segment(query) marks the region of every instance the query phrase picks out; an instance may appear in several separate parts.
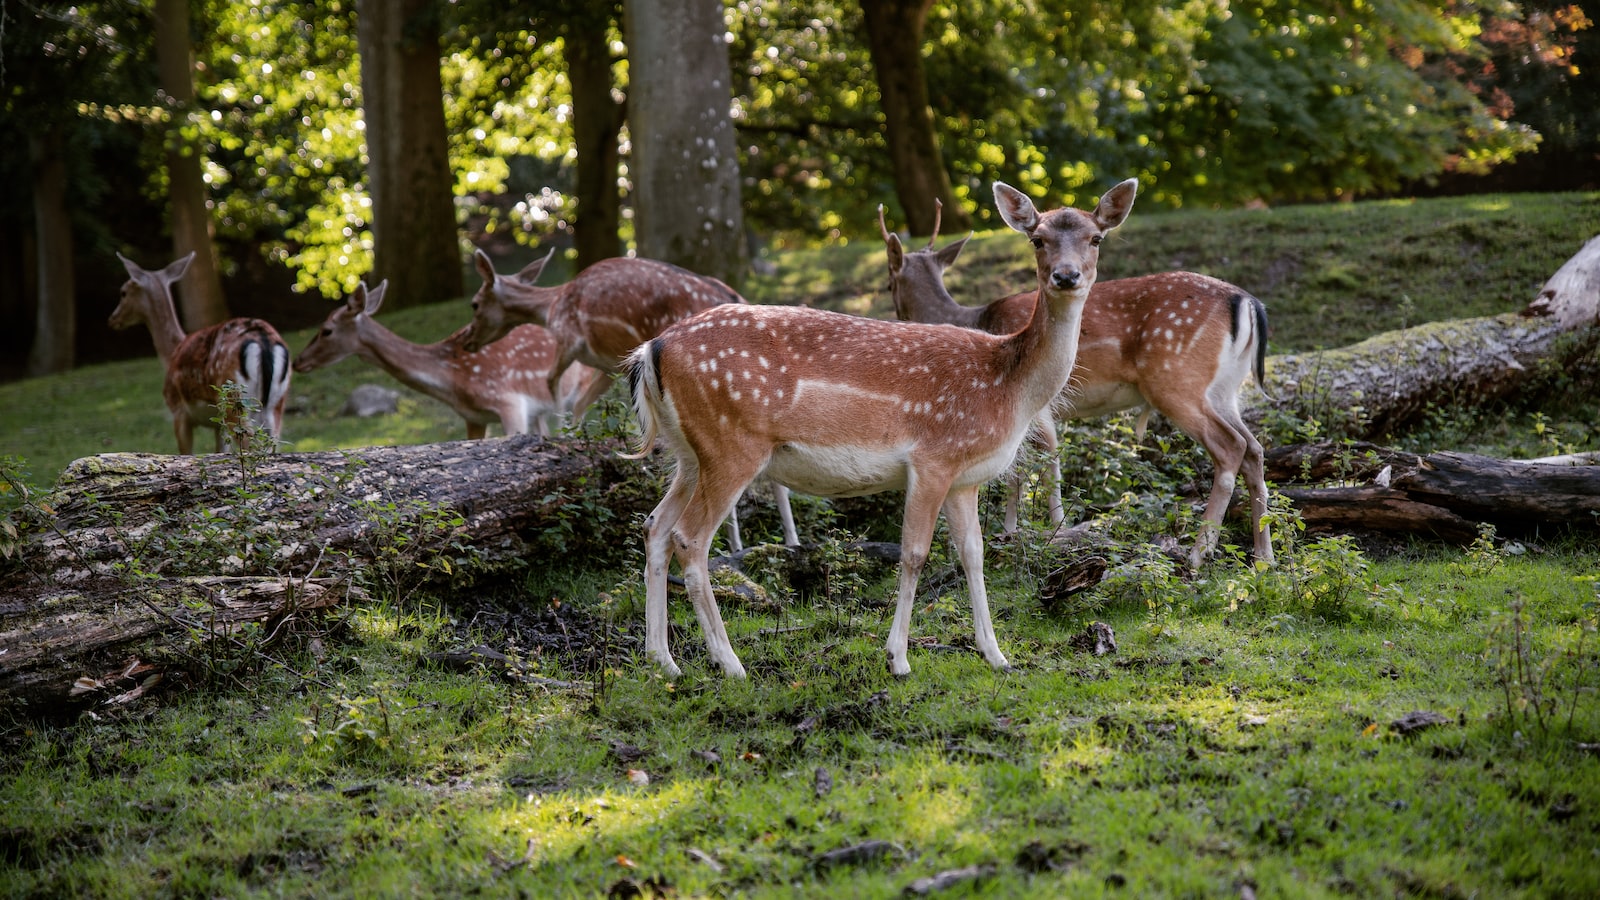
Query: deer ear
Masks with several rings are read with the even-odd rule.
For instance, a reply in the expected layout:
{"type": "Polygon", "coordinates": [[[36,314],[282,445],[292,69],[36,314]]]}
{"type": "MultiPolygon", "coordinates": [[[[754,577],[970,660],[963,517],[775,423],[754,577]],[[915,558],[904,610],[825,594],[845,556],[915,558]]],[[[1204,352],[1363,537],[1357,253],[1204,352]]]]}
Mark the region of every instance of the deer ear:
{"type": "Polygon", "coordinates": [[[897,235],[889,231],[885,236],[888,267],[892,277],[897,277],[902,269],[904,262],[904,249],[897,235]]]}
{"type": "Polygon", "coordinates": [[[1102,196],[1093,214],[1097,224],[1104,230],[1109,230],[1122,224],[1131,211],[1138,186],[1138,179],[1130,178],[1118,184],[1102,196]]]}
{"type": "Polygon", "coordinates": [[[1032,201],[1020,191],[1002,182],[996,182],[993,188],[996,205],[1003,220],[1011,228],[1025,234],[1031,234],[1038,224],[1039,215],[1032,201]]]}
{"type": "Polygon", "coordinates": [[[117,257],[124,265],[131,279],[136,279],[141,275],[145,274],[145,270],[129,259],[118,252],[117,257]]]}
{"type": "Polygon", "coordinates": [[[543,270],[556,252],[553,246],[545,257],[528,264],[517,275],[517,279],[527,285],[532,285],[538,280],[543,270]]]}
{"type": "Polygon", "coordinates": [[[487,255],[480,249],[475,249],[474,254],[474,263],[476,269],[486,284],[492,284],[497,277],[491,261],[487,255]]]}
{"type": "Polygon", "coordinates": [[[947,269],[955,263],[964,247],[973,235],[969,233],[966,237],[960,239],[937,251],[935,255],[942,268],[947,269]]]}
{"type": "Polygon", "coordinates": [[[162,279],[169,283],[178,281],[182,278],[193,261],[196,255],[195,251],[191,251],[188,255],[168,265],[160,274],[162,279]]]}
{"type": "MultiPolygon", "coordinates": [[[[364,313],[368,316],[375,316],[381,307],[387,287],[387,278],[376,287],[365,293],[364,313]]],[[[364,282],[360,288],[365,289],[364,282]]]]}

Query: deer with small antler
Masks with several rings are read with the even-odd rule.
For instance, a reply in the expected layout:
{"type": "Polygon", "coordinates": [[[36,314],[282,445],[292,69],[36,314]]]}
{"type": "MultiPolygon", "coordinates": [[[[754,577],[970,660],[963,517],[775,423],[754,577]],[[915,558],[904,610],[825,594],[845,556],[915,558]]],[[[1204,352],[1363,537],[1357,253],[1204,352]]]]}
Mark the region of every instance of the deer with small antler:
{"type": "MultiPolygon", "coordinates": [[[[475,252],[475,265],[484,282],[472,299],[473,319],[462,340],[469,351],[493,345],[519,324],[530,323],[546,327],[556,342],[558,359],[547,374],[552,390],[566,368],[577,361],[610,374],[619,372],[630,353],[678,321],[718,305],[745,305],[744,299],[726,283],[664,262],[638,258],[604,258],[582,270],[570,282],[552,287],[540,287],[535,284],[554,251],[512,275],[499,275],[482,249],[475,252]]],[[[786,545],[799,544],[787,490],[778,484],[774,492],[786,545]]],[[[575,401],[573,409],[582,411],[609,387],[609,378],[599,378],[575,401]]],[[[742,546],[737,517],[730,511],[728,518],[728,545],[737,552],[742,546]]]]}
{"type": "Polygon", "coordinates": [[[369,290],[364,282],[326,318],[321,328],[295,360],[295,372],[306,373],[355,355],[379,367],[406,386],[449,405],[466,423],[468,439],[483,439],[490,424],[499,424],[507,436],[532,432],[547,437],[557,429],[562,411],[580,417],[584,410],[576,405],[602,373],[581,363],[570,366],[558,382],[559,395],[550,395],[548,376],[557,359],[556,342],[544,328],[532,324],[517,326],[504,338],[474,352],[465,348],[465,327],[438,342],[418,345],[399,336],[375,320],[387,289],[387,280],[369,290]]]}
{"type": "Polygon", "coordinates": [[[680,673],[668,646],[667,588],[669,560],[676,557],[713,661],[727,676],[745,675],[729,641],[708,580],[709,539],[748,483],[764,472],[780,485],[819,496],[854,496],[904,488],[906,493],[897,601],[886,647],[892,674],[906,676],[910,620],[915,590],[942,509],[967,578],[977,648],[994,669],[1009,668],[992,628],[984,580],[978,498],[981,485],[1009,468],[1036,415],[1064,389],[1076,355],[1083,307],[1096,276],[1099,244],[1130,212],[1138,184],[1132,178],[1107,191],[1092,213],[1069,208],[1040,213],[1023,193],[998,182],[993,189],[1004,220],[1033,241],[1040,285],[1032,315],[1024,328],[1003,336],[949,326],[875,320],[804,307],[721,305],[678,323],[632,353],[627,370],[643,435],[641,456],[659,435],[677,460],[671,485],[646,522],[646,650],[667,673],[680,673]]]}
{"type": "MultiPolygon", "coordinates": [[[[1274,562],[1269,529],[1263,520],[1268,504],[1262,449],[1239,412],[1238,391],[1251,374],[1262,385],[1267,325],[1264,304],[1244,290],[1221,280],[1189,272],[1172,272],[1094,283],[1086,301],[1075,367],[1059,401],[1042,411],[1035,437],[1050,453],[1046,479],[1052,523],[1061,523],[1060,473],[1054,418],[1090,418],[1143,406],[1135,431],[1142,438],[1151,411],[1158,411],[1204,446],[1214,465],[1213,485],[1189,562],[1197,568],[1214,549],[1240,471],[1248,487],[1255,559],[1274,562]]],[[[887,228],[880,205],[879,224],[887,247],[890,287],[898,318],[909,321],[952,324],[1002,335],[1026,326],[1037,292],[1022,292],[975,308],[957,304],[944,285],[943,274],[955,261],[971,235],[936,250],[938,219],[926,248],[908,252],[887,228]]],[[[1016,530],[1022,483],[1014,479],[1007,502],[1006,531],[1016,530]]]]}
{"type": "MultiPolygon", "coordinates": [[[[219,389],[231,382],[240,386],[244,398],[250,400],[249,423],[265,430],[275,444],[280,435],[291,379],[288,349],[279,334],[267,321],[251,318],[233,318],[186,335],[178,318],[171,291],[172,285],[182,278],[194,258],[194,252],[160,270],[147,270],[118,254],[130,277],[121,288],[120,302],[107,320],[111,328],[121,330],[143,323],[148,325],[156,350],[166,369],[162,395],[172,416],[179,453],[187,456],[193,449],[193,431],[198,426],[215,428],[218,453],[228,444],[224,429],[215,424],[219,389]]],[[[228,430],[243,434],[238,409],[228,410],[228,430]]]]}

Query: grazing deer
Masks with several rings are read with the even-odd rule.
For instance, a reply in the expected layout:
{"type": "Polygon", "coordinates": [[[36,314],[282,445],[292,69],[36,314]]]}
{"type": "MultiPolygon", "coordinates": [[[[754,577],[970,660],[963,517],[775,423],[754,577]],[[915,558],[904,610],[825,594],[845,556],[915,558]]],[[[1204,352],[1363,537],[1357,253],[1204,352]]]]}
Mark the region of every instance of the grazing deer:
{"type": "Polygon", "coordinates": [[[560,396],[551,398],[547,373],[556,360],[556,344],[544,328],[534,325],[517,326],[505,338],[473,353],[464,348],[465,327],[439,342],[424,345],[409,342],[374,320],[386,293],[387,280],[369,291],[364,282],[326,318],[320,330],[295,360],[294,371],[304,373],[334,364],[353,354],[383,369],[407,387],[445,403],[466,421],[468,439],[483,439],[489,424],[498,422],[507,436],[532,431],[547,437],[559,426],[560,412],[570,409],[575,417],[584,411],[571,407],[602,374],[584,364],[570,367],[560,381],[560,396]]]}
{"type": "Polygon", "coordinates": [[[993,668],[1009,668],[992,631],[983,576],[977,494],[983,483],[1009,468],[1037,413],[1060,393],[1072,369],[1084,301],[1096,276],[1098,248],[1105,234],[1122,223],[1132,207],[1138,181],[1130,179],[1106,192],[1092,213],[1067,208],[1040,214],[1024,194],[999,182],[993,190],[1005,221],[1033,241],[1041,289],[1029,324],[1011,335],[996,335],[948,326],[882,321],[799,307],[729,305],[710,309],[667,330],[629,357],[629,378],[642,431],[641,456],[660,435],[678,462],[668,492],[647,520],[646,651],[671,675],[680,673],[668,647],[667,580],[670,557],[676,556],[712,659],[727,675],[743,676],[744,670],[729,642],[708,579],[708,541],[743,489],[762,472],[792,489],[823,496],[850,496],[905,489],[897,604],[887,643],[890,671],[906,676],[910,617],[916,587],[942,507],[967,578],[977,647],[993,668]]]}
{"type": "MultiPolygon", "coordinates": [[[[1094,283],[1085,306],[1075,367],[1059,402],[1042,413],[1037,437],[1051,457],[1046,479],[1052,523],[1061,523],[1060,479],[1053,417],[1090,418],[1143,406],[1135,431],[1142,438],[1151,410],[1160,412],[1204,447],[1214,464],[1213,486],[1189,560],[1196,569],[1216,545],[1238,472],[1242,471],[1249,491],[1255,558],[1269,564],[1274,562],[1269,530],[1262,520],[1268,503],[1261,447],[1240,416],[1237,394],[1248,375],[1263,385],[1267,317],[1262,301],[1228,282],[1195,273],[1173,272],[1094,283]]],[[[934,251],[938,227],[923,250],[905,252],[886,227],[880,205],[880,225],[888,250],[891,292],[898,318],[910,321],[951,324],[1003,334],[1023,327],[1036,300],[1035,292],[1024,292],[976,308],[959,305],[944,286],[943,274],[955,261],[971,235],[934,251]]],[[[1006,531],[1015,531],[1022,484],[1014,479],[1006,509],[1006,531]]]]}
{"type": "MultiPolygon", "coordinates": [[[[162,395],[172,416],[179,454],[192,454],[194,429],[197,425],[217,430],[216,451],[221,452],[228,443],[223,429],[216,426],[218,388],[232,381],[255,406],[249,413],[250,423],[266,430],[275,445],[280,434],[291,378],[288,349],[276,330],[263,319],[235,318],[184,335],[170,289],[186,272],[196,254],[192,253],[158,271],[145,270],[118,253],[130,277],[121,288],[121,300],[107,321],[111,328],[121,330],[143,323],[148,325],[156,350],[166,369],[162,395]]],[[[238,433],[238,410],[230,411],[228,427],[238,433]]]]}
{"type": "MultiPolygon", "coordinates": [[[[610,258],[591,264],[565,285],[545,288],[535,284],[555,250],[511,276],[499,275],[482,249],[475,252],[475,265],[484,282],[472,299],[473,319],[464,339],[469,350],[485,347],[507,335],[517,324],[530,323],[546,327],[557,343],[558,360],[548,374],[552,390],[566,367],[577,361],[607,373],[618,373],[629,354],[674,323],[716,305],[745,304],[742,297],[722,281],[658,261],[634,258],[610,258]]],[[[786,488],[780,485],[774,489],[786,545],[799,544],[786,488]]],[[[600,377],[573,405],[575,412],[584,409],[607,390],[609,379],[600,377]]],[[[742,548],[737,517],[729,514],[728,541],[734,552],[742,548]]]]}

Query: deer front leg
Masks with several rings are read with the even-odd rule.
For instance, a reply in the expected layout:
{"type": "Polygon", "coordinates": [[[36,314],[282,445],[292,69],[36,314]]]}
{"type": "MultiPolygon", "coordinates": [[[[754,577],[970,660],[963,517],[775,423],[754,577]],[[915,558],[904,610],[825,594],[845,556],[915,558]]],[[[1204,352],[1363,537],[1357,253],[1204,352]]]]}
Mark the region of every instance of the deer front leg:
{"type": "Polygon", "coordinates": [[[955,548],[966,575],[973,615],[976,647],[993,668],[1004,671],[1009,670],[1010,665],[998,646],[988,607],[983,571],[983,543],[978,511],[980,484],[968,487],[955,489],[945,501],[943,508],[955,548]]]}
{"type": "Polygon", "coordinates": [[[895,613],[886,646],[891,674],[900,677],[909,676],[910,670],[907,654],[909,639],[909,623],[920,573],[926,562],[936,524],[940,504],[948,484],[947,478],[933,488],[920,487],[917,473],[913,472],[909,480],[906,507],[902,525],[900,569],[895,613]]]}

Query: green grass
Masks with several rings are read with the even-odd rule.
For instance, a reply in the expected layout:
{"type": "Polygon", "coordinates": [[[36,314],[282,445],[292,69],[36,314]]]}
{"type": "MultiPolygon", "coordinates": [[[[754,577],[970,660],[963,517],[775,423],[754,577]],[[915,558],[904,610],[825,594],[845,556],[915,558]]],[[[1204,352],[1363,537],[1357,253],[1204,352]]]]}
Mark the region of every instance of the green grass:
{"type": "MultiPolygon", "coordinates": [[[[356,613],[350,638],[327,657],[291,659],[294,674],[266,674],[247,691],[200,690],[155,707],[62,728],[13,731],[0,770],[0,894],[123,897],[178,894],[359,896],[499,894],[600,896],[624,880],[670,886],[680,896],[896,896],[915,879],[970,865],[991,865],[987,896],[1235,896],[1248,883],[1262,896],[1593,896],[1600,888],[1591,839],[1600,825],[1600,758],[1573,744],[1600,736],[1599,663],[1591,653],[1575,722],[1544,735],[1513,723],[1483,653],[1508,591],[1525,598],[1541,653],[1570,646],[1595,590],[1595,550],[1474,564],[1452,550],[1380,563],[1347,622],[1323,622],[1266,599],[1228,609],[1226,582],[1249,574],[1226,562],[1154,617],[1143,604],[1114,600],[1094,614],[1113,625],[1122,644],[1116,657],[1083,656],[1068,645],[1088,615],[1045,613],[1027,599],[1027,567],[998,567],[997,627],[1018,671],[996,675],[973,652],[913,649],[910,679],[888,677],[880,651],[889,611],[880,603],[796,603],[782,614],[728,608],[729,631],[753,678],[733,683],[708,672],[691,619],[676,646],[687,673],[674,683],[625,654],[594,693],[513,688],[494,677],[442,673],[419,658],[454,634],[443,615],[381,607],[356,613]],[[873,839],[900,848],[878,861],[819,868],[820,854],[873,839]],[[1389,725],[1418,709],[1439,714],[1444,724],[1405,738],[1389,725]],[[363,697],[367,737],[328,737],[363,697]],[[816,770],[827,770],[833,790],[817,795],[816,770]],[[610,748],[619,741],[641,756],[624,762],[610,748]]],[[[970,646],[970,625],[958,597],[937,597],[916,613],[914,633],[942,645],[970,646]]],[[[591,597],[564,597],[636,630],[638,609],[599,609],[591,597]]],[[[551,596],[543,583],[505,600],[551,596]]],[[[545,659],[545,675],[570,674],[545,659]]]]}
{"type": "MultiPolygon", "coordinates": [[[[1050,610],[1038,598],[1050,562],[1041,534],[990,546],[987,567],[997,634],[1016,671],[993,673],[974,652],[963,587],[936,589],[917,602],[909,679],[894,680],[884,666],[890,577],[843,598],[790,597],[777,607],[723,603],[731,638],[752,678],[730,683],[709,670],[695,617],[675,596],[673,649],[686,675],[669,681],[637,651],[643,629],[639,572],[589,570],[582,560],[537,560],[530,576],[368,604],[247,675],[88,715],[68,726],[0,721],[0,896],[596,896],[640,890],[681,896],[898,896],[918,878],[977,864],[990,874],[940,896],[1275,896],[1583,897],[1600,895],[1600,755],[1581,747],[1600,742],[1600,658],[1593,626],[1600,599],[1600,543],[1589,530],[1459,550],[1417,544],[1380,560],[1278,524],[1280,567],[1257,572],[1231,550],[1193,578],[1178,577],[1146,543],[1161,532],[1193,530],[1164,491],[1204,466],[1191,441],[1135,452],[1122,423],[1068,428],[1069,521],[1100,508],[1113,544],[1113,579],[1050,610]],[[586,684],[574,690],[512,684],[492,671],[445,671],[425,655],[483,642],[523,657],[543,676],[586,684]],[[1504,669],[1514,603],[1528,623],[1522,658],[1555,706],[1528,707],[1504,669]],[[563,638],[544,646],[489,628],[487,609],[549,615],[563,638]],[[1100,659],[1072,649],[1089,620],[1113,625],[1120,652],[1100,659]],[[879,858],[824,867],[822,853],[875,839],[895,845],[879,858]],[[1442,724],[1405,737],[1391,725],[1416,710],[1439,714],[1442,724]]],[[[1104,278],[1179,265],[1233,280],[1268,300],[1276,352],[1342,345],[1403,324],[1518,309],[1600,223],[1600,194],[1377,203],[1240,212],[1135,215],[1104,252],[1104,278]]],[[[109,451],[172,452],[154,359],[0,386],[0,454],[20,455],[43,484],[75,457],[109,451]]],[[[455,439],[465,428],[445,406],[405,392],[399,416],[353,420],[336,414],[353,385],[388,377],[353,359],[295,379],[295,409],[284,429],[293,450],[455,439]]],[[[1599,411],[1591,380],[1570,374],[1526,404],[1433,420],[1406,441],[1519,455],[1561,440],[1592,450],[1599,411]]],[[[745,290],[757,302],[805,302],[884,316],[882,247],[874,242],[788,254],[745,290]]],[[[977,235],[949,280],[958,297],[993,298],[1032,281],[1021,237],[977,235]]],[[[415,341],[435,340],[466,321],[465,302],[384,314],[387,325],[415,341]]],[[[941,536],[928,575],[953,565],[941,536]]],[[[310,331],[285,336],[297,351],[310,331]]]]}

